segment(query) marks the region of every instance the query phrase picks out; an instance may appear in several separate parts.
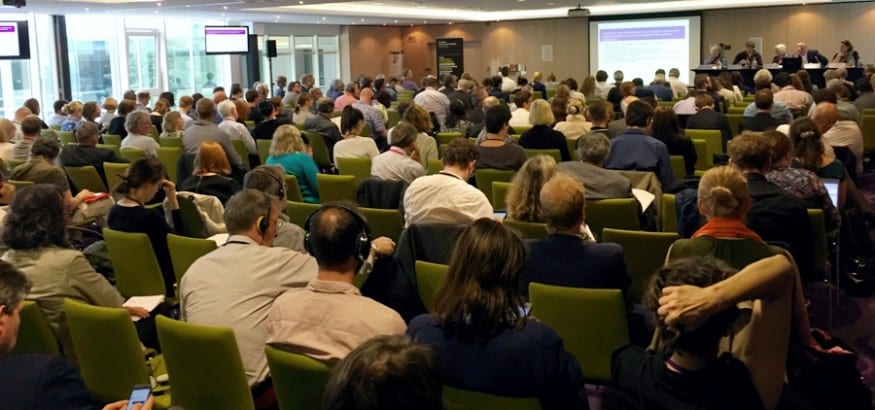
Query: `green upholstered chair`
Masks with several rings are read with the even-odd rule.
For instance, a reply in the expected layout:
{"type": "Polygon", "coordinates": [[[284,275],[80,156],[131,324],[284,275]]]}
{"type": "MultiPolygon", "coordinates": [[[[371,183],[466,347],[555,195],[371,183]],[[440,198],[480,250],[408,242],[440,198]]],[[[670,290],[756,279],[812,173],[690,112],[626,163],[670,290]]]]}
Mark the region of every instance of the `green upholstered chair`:
{"type": "Polygon", "coordinates": [[[514,132],[512,133],[515,135],[520,135],[520,136],[527,131],[529,131],[532,127],[531,125],[527,125],[523,126],[518,125],[512,127],[514,132]]]}
{"type": "Polygon", "coordinates": [[[120,157],[120,146],[118,145],[102,144],[96,144],[96,148],[103,149],[107,149],[113,151],[116,155],[120,157]]]}
{"type": "Polygon", "coordinates": [[[184,147],[183,142],[181,138],[177,137],[161,136],[163,137],[159,137],[159,147],[173,147],[182,148],[184,147]]]}
{"type": "Polygon", "coordinates": [[[516,221],[505,218],[502,223],[507,227],[517,231],[521,234],[524,239],[532,239],[541,240],[547,237],[546,225],[543,223],[537,223],[516,221]]]}
{"type": "Polygon", "coordinates": [[[17,188],[15,189],[19,189],[23,188],[27,186],[33,185],[33,181],[13,180],[9,180],[6,182],[15,187],[17,188]]]}
{"type": "Polygon", "coordinates": [[[404,223],[403,216],[398,209],[379,209],[359,207],[358,209],[365,217],[372,232],[373,238],[385,236],[397,242],[400,238],[404,223]]]}
{"type": "Polygon", "coordinates": [[[356,178],[351,175],[335,175],[318,173],[317,176],[317,182],[319,193],[320,201],[324,203],[338,201],[349,201],[355,203],[356,199],[356,193],[357,187],[356,178]]]}
{"type": "Polygon", "coordinates": [[[174,270],[175,277],[177,283],[181,283],[182,277],[187,270],[197,259],[218,248],[215,241],[208,239],[193,238],[172,234],[167,234],[167,241],[171,260],[174,270]]]}
{"type": "Polygon", "coordinates": [[[441,132],[436,134],[436,140],[438,145],[443,145],[448,144],[454,140],[464,138],[464,134],[456,132],[441,132]]]}
{"type": "MultiPolygon", "coordinates": [[[[125,309],[94,306],[69,299],[64,299],[64,310],[82,378],[86,386],[95,398],[102,402],[109,402],[127,399],[134,385],[150,383],[148,367],[136,331],[129,314],[125,309]]],[[[170,404],[170,395],[162,394],[155,397],[157,407],[168,408],[170,404]]]]}
{"type": "Polygon", "coordinates": [[[661,198],[660,212],[661,230],[663,232],[669,232],[678,233],[678,220],[675,205],[675,196],[672,194],[663,194],[661,198]]]}
{"type": "Polygon", "coordinates": [[[156,143],[159,143],[159,139],[160,135],[156,126],[154,125],[153,124],[149,132],[149,136],[150,136],[154,139],[156,143]]]}
{"type": "Polygon", "coordinates": [[[51,328],[42,311],[35,301],[24,301],[20,314],[20,324],[16,343],[11,354],[36,354],[59,355],[60,351],[58,342],[51,328]]]}
{"type": "Polygon", "coordinates": [[[713,167],[713,157],[709,155],[707,145],[707,141],[695,139],[691,141],[693,141],[694,147],[696,151],[697,157],[697,161],[694,168],[698,171],[705,171],[713,167]]]}
{"type": "MultiPolygon", "coordinates": [[[[861,131],[863,135],[864,153],[869,154],[875,151],[875,113],[871,112],[864,112],[861,118],[861,131]]],[[[863,160],[858,158],[858,162],[863,160]]]]}
{"type": "Polygon", "coordinates": [[[729,123],[731,133],[734,135],[740,134],[739,133],[740,124],[743,118],[743,114],[739,114],[727,113],[726,116],[729,123]]]}
{"type": "Polygon", "coordinates": [[[432,311],[434,306],[434,298],[438,290],[443,284],[447,277],[448,265],[439,264],[417,260],[415,263],[415,270],[417,285],[417,291],[423,303],[427,310],[432,311]]]}
{"type": "Polygon", "coordinates": [[[686,176],[686,171],[684,157],[679,155],[671,155],[670,158],[672,171],[676,179],[680,179],[686,176]]]}
{"type": "Polygon", "coordinates": [[[684,131],[685,135],[692,140],[693,139],[705,140],[707,149],[709,155],[726,153],[723,147],[722,135],[720,130],[710,130],[688,129],[684,131]]]}
{"type": "Polygon", "coordinates": [[[244,125],[245,123],[246,127],[250,129],[250,130],[255,127],[256,124],[254,120],[244,120],[244,125]]]}
{"type": "Polygon", "coordinates": [[[58,137],[58,141],[61,147],[67,146],[69,144],[73,144],[77,142],[73,131],[57,131],[55,132],[58,137]]]}
{"type": "Polygon", "coordinates": [[[500,170],[483,168],[475,170],[475,178],[478,188],[484,193],[491,203],[493,203],[492,194],[493,196],[492,183],[496,181],[503,182],[510,182],[515,174],[515,171],[511,170],[500,170]]]}
{"type": "Polygon", "coordinates": [[[106,176],[108,188],[111,192],[122,180],[121,176],[125,175],[130,165],[129,163],[114,163],[104,162],[103,165],[104,175],[106,176]]]}
{"type": "Polygon", "coordinates": [[[110,134],[105,134],[100,138],[102,138],[103,144],[110,145],[120,146],[121,144],[122,139],[120,135],[110,134]]]}
{"type": "Polygon", "coordinates": [[[371,159],[367,158],[348,158],[338,157],[336,160],[336,166],[340,175],[351,175],[355,177],[356,186],[365,180],[371,178],[371,159]]]}
{"type": "Polygon", "coordinates": [[[243,164],[247,169],[251,169],[249,158],[249,153],[243,141],[238,139],[232,139],[231,141],[238,156],[240,157],[243,164]]]}
{"type": "Polygon", "coordinates": [[[529,159],[536,156],[543,155],[551,156],[558,163],[562,161],[561,154],[558,149],[525,149],[526,154],[529,159]]]}
{"type": "Polygon", "coordinates": [[[448,145],[438,145],[438,155],[440,159],[442,159],[448,147],[448,145]]]}
{"type": "Polygon", "coordinates": [[[291,222],[302,228],[305,228],[304,224],[308,216],[320,208],[320,204],[312,204],[300,202],[287,201],[286,214],[289,218],[291,222]]]}
{"type": "Polygon", "coordinates": [[[204,239],[208,237],[205,224],[199,210],[195,204],[192,195],[177,194],[177,199],[179,203],[180,217],[183,225],[181,230],[184,235],[190,237],[204,239]]]}
{"type": "Polygon", "coordinates": [[[265,351],[280,410],[306,410],[322,408],[323,391],[330,374],[330,367],[324,363],[303,355],[287,352],[272,346],[266,346],[265,351]]]}
{"type": "Polygon", "coordinates": [[[261,164],[266,164],[267,159],[269,156],[271,140],[257,139],[256,144],[258,155],[260,159],[261,164]]]}
{"type": "Polygon", "coordinates": [[[631,277],[631,283],[626,296],[636,302],[640,302],[654,272],[663,265],[668,250],[673,243],[681,237],[676,233],[633,231],[605,228],[602,235],[602,242],[609,242],[616,243],[622,246],[627,268],[631,277]]]}
{"type": "Polygon", "coordinates": [[[145,157],[145,151],[141,149],[135,148],[121,148],[120,153],[121,157],[124,158],[130,162],[134,162],[138,159],[145,157]]]}
{"type": "Polygon", "coordinates": [[[400,122],[400,114],[394,107],[387,110],[387,117],[388,117],[386,125],[387,129],[392,128],[400,122]]]}
{"type": "Polygon", "coordinates": [[[636,199],[632,198],[611,198],[613,199],[590,200],[586,201],[585,214],[585,220],[592,232],[597,238],[601,237],[603,228],[607,227],[611,228],[631,230],[636,230],[640,228],[639,215],[639,205],[636,199]]]}
{"type": "Polygon", "coordinates": [[[442,170],[442,164],[440,160],[439,160],[432,159],[427,161],[427,165],[426,170],[427,170],[427,174],[430,175],[436,174],[442,170]]]}
{"type": "Polygon", "coordinates": [[[315,132],[305,131],[301,131],[309,140],[310,145],[312,149],[313,158],[317,165],[321,169],[327,169],[333,167],[332,159],[327,144],[323,135],[315,132]]]}
{"type": "Polygon", "coordinates": [[[76,192],[86,189],[93,192],[107,192],[107,188],[94,167],[90,165],[86,166],[78,167],[63,167],[67,175],[72,182],[76,192]]]}
{"type": "Polygon", "coordinates": [[[493,181],[492,184],[492,203],[494,211],[506,211],[507,207],[506,202],[507,193],[511,184],[509,182],[493,181]]]}
{"type": "Polygon", "coordinates": [[[533,397],[525,397],[527,398],[496,396],[490,394],[444,386],[442,396],[446,410],[539,410],[542,408],[538,399],[533,397]]]}
{"type": "Polygon", "coordinates": [[[566,349],[576,357],[588,380],[602,384],[611,383],[611,361],[613,350],[628,344],[629,338],[625,304],[621,290],[615,289],[591,289],[563,287],[534,283],[530,283],[529,292],[533,315],[546,325],[554,329],[562,339],[566,349]]]}
{"type": "Polygon", "coordinates": [[[177,165],[181,156],[183,155],[183,149],[179,147],[159,147],[157,150],[157,155],[158,159],[164,166],[167,173],[167,178],[175,183],[178,182],[178,176],[177,165]]]}
{"type": "Polygon", "coordinates": [[[301,189],[297,179],[295,175],[286,174],[285,178],[286,188],[286,199],[290,201],[303,202],[303,199],[301,189]]]}
{"type": "Polygon", "coordinates": [[[125,297],[137,296],[160,295],[165,295],[165,286],[161,270],[149,237],[143,233],[132,233],[119,231],[108,228],[104,228],[103,232],[105,241],[116,278],[118,291],[125,297]]]}
{"type": "Polygon", "coordinates": [[[829,271],[828,252],[828,244],[825,223],[825,216],[823,210],[819,209],[808,209],[809,222],[811,227],[814,252],[814,267],[819,277],[826,277],[829,271]]]}
{"type": "Polygon", "coordinates": [[[221,409],[254,410],[253,401],[233,331],[231,328],[196,325],[177,321],[160,315],[155,318],[159,338],[171,383],[171,391],[174,406],[179,406],[187,410],[210,410],[221,409]]]}

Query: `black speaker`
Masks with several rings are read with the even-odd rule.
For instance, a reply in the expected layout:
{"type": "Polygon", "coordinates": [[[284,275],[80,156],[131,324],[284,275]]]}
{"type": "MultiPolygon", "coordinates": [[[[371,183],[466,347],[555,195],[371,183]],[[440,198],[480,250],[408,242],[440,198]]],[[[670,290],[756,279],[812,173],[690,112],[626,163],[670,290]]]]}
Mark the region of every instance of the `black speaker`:
{"type": "Polygon", "coordinates": [[[271,58],[277,57],[276,40],[268,40],[267,43],[267,55],[270,59],[271,58]]]}

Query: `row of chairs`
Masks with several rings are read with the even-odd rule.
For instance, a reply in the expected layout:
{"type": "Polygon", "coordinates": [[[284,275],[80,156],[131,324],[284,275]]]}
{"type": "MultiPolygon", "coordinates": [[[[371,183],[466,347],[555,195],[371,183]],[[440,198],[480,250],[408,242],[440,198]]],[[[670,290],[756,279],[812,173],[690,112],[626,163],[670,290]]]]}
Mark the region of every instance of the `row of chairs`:
{"type": "MultiPolygon", "coordinates": [[[[100,177],[96,169],[92,165],[77,167],[63,167],[66,173],[76,191],[87,189],[93,192],[110,192],[121,180],[120,175],[124,175],[131,163],[108,163],[103,163],[103,170],[106,177],[106,184],[100,177]]],[[[178,183],[177,164],[182,154],[182,149],[175,147],[159,147],[157,153],[157,158],[164,166],[170,180],[178,183]]],[[[142,149],[132,148],[120,149],[121,156],[131,162],[146,156],[142,149]]]]}

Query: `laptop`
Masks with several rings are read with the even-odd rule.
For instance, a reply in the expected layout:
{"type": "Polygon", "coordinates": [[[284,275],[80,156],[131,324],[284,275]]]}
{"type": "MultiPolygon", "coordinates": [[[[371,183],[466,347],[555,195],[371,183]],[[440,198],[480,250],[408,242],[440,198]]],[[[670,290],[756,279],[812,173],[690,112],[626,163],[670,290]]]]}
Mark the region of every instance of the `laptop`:
{"type": "Polygon", "coordinates": [[[836,179],[822,179],[822,181],[834,206],[839,207],[838,195],[839,197],[839,188],[840,180],[836,179]]]}

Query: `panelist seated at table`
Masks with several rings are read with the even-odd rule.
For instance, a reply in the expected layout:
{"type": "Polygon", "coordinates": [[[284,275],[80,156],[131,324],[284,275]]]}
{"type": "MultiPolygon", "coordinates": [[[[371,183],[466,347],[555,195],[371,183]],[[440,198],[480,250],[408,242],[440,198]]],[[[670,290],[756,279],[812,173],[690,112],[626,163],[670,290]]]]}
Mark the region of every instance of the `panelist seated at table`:
{"type": "Polygon", "coordinates": [[[772,64],[782,64],[783,59],[787,56],[787,49],[785,44],[779,42],[774,49],[775,55],[772,59],[772,64]]]}
{"type": "Polygon", "coordinates": [[[709,49],[710,55],[704,60],[704,65],[709,65],[721,67],[725,67],[727,65],[727,61],[723,53],[723,49],[721,45],[711,45],[709,49]]]}
{"type": "Polygon", "coordinates": [[[797,54],[802,60],[803,67],[806,64],[818,64],[822,67],[828,63],[828,59],[817,50],[813,49],[809,49],[804,41],[797,43],[797,54]]]}
{"type": "Polygon", "coordinates": [[[747,41],[745,44],[745,49],[737,54],[734,59],[732,64],[740,64],[744,66],[748,66],[757,67],[763,65],[763,60],[761,54],[755,50],[755,44],[751,41],[747,41]]]}
{"type": "Polygon", "coordinates": [[[845,63],[849,67],[857,67],[861,66],[859,54],[854,48],[852,44],[849,40],[845,39],[840,42],[840,50],[832,57],[831,63],[845,63]]]}

